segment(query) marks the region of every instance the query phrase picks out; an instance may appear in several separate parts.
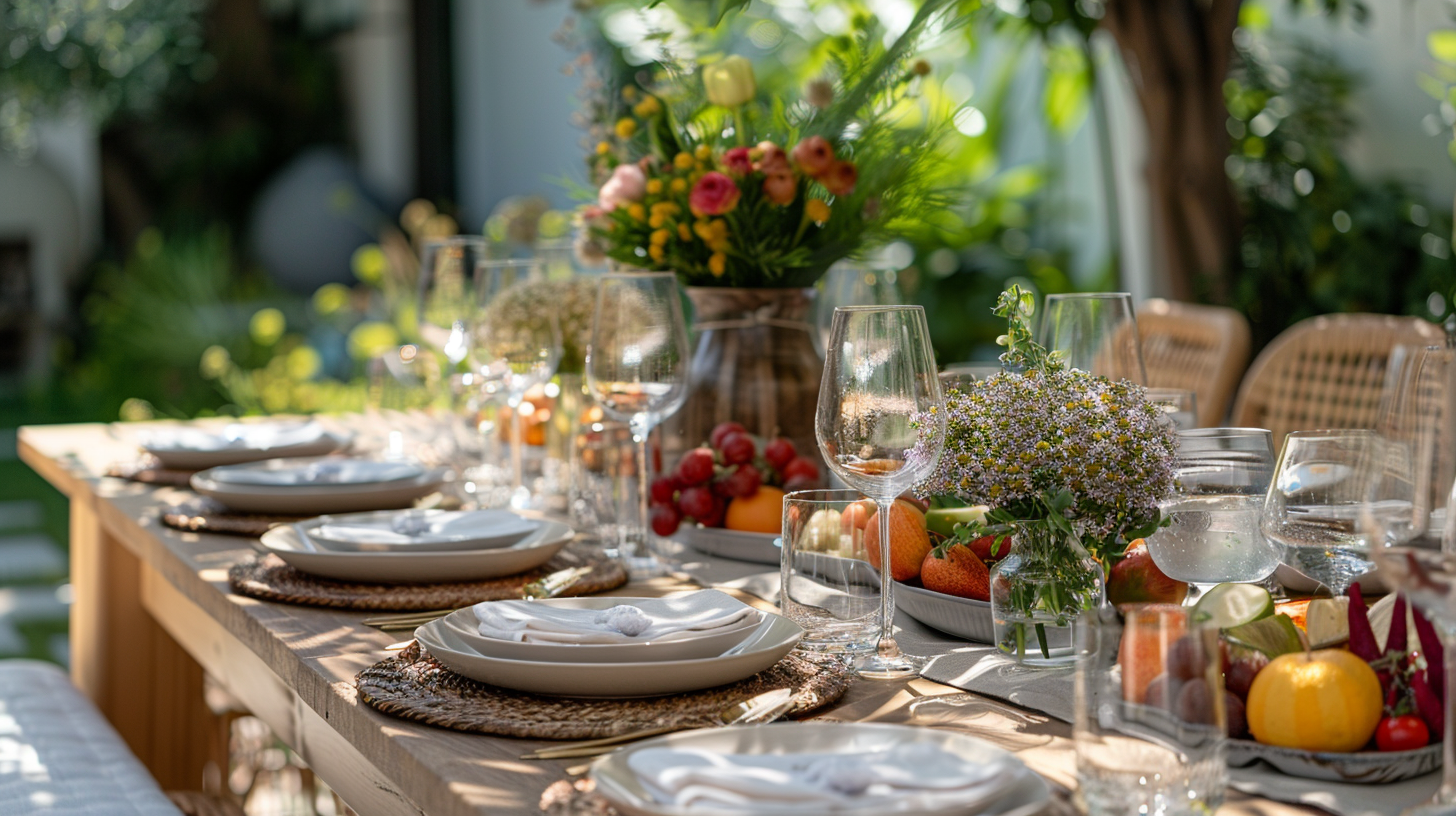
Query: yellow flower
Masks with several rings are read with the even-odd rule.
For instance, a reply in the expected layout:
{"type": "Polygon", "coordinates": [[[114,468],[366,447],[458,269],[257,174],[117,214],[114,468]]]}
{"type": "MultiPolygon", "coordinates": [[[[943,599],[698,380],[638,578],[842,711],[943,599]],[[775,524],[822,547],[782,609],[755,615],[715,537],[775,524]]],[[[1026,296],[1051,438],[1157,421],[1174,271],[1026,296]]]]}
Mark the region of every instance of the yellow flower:
{"type": "Polygon", "coordinates": [[[670,201],[659,201],[651,205],[651,210],[654,214],[659,213],[671,216],[681,212],[681,208],[677,203],[670,201]]]}
{"type": "Polygon", "coordinates": [[[306,380],[311,378],[320,370],[322,363],[321,357],[316,350],[309,346],[303,344],[289,352],[286,358],[285,367],[290,378],[296,380],[306,380]]]}
{"type": "Polygon", "coordinates": [[[638,89],[634,86],[629,85],[623,87],[621,91],[621,95],[624,101],[628,102],[632,102],[638,97],[638,89]]]}
{"type": "Polygon", "coordinates": [[[713,237],[709,222],[705,220],[699,220],[694,223],[691,230],[701,239],[706,242],[711,241],[713,237]]]}
{"type": "Polygon", "coordinates": [[[276,308],[268,307],[256,311],[249,322],[249,332],[253,340],[259,344],[265,346],[274,344],[282,335],[286,327],[286,320],[282,312],[276,308]]]}
{"type": "Polygon", "coordinates": [[[710,226],[712,237],[716,240],[720,240],[725,239],[728,235],[728,228],[725,220],[720,218],[711,221],[710,226]]]}
{"type": "Polygon", "coordinates": [[[688,170],[694,167],[695,162],[692,154],[685,152],[680,152],[674,156],[673,163],[675,168],[679,170],[688,170]]]}
{"type": "Polygon", "coordinates": [[[351,268],[355,276],[360,280],[366,283],[378,283],[383,277],[388,265],[388,261],[381,248],[376,244],[366,244],[355,250],[351,257],[351,268]]]}
{"type": "Polygon", "coordinates": [[[711,273],[716,277],[720,277],[725,273],[727,257],[724,253],[720,251],[712,254],[709,259],[708,266],[711,273]]]}
{"type": "Polygon", "coordinates": [[[633,112],[637,117],[646,118],[659,113],[662,109],[661,105],[656,97],[648,95],[633,107],[633,112]]]}
{"type": "Polygon", "coordinates": [[[652,195],[656,195],[661,194],[664,185],[660,179],[651,179],[647,181],[645,188],[647,194],[652,195]]]}
{"type": "Polygon", "coordinates": [[[679,238],[684,242],[690,242],[693,236],[691,228],[685,223],[679,223],[677,227],[679,238]]]}
{"type": "Polygon", "coordinates": [[[329,283],[320,287],[313,295],[312,302],[315,311],[321,315],[330,315],[347,306],[350,298],[350,291],[348,287],[338,283],[329,283]]]}
{"type": "Polygon", "coordinates": [[[634,203],[629,206],[627,211],[630,218],[639,221],[643,220],[647,217],[645,207],[639,203],[634,203]]]}
{"type": "Polygon", "coordinates": [[[712,150],[707,144],[701,144],[694,149],[694,158],[701,162],[707,162],[712,156],[712,150]]]}
{"type": "Polygon", "coordinates": [[[596,146],[595,150],[598,155],[605,155],[610,152],[610,147],[609,143],[605,141],[600,141],[596,146]]]}
{"type": "Polygon", "coordinates": [[[669,216],[667,214],[654,210],[649,218],[649,226],[654,229],[665,227],[669,220],[669,216]]]}
{"type": "Polygon", "coordinates": [[[756,93],[756,82],[751,62],[744,57],[735,55],[726,58],[703,69],[702,77],[707,98],[711,103],[726,107],[738,107],[753,99],[756,93]]]}
{"type": "Polygon", "coordinates": [[[669,188],[673,194],[680,194],[686,192],[687,188],[687,181],[681,178],[675,178],[670,181],[669,188]]]}
{"type": "Polygon", "coordinates": [[[650,236],[651,243],[658,246],[666,244],[672,236],[672,232],[664,227],[653,231],[650,236]]]}
{"type": "Polygon", "coordinates": [[[623,139],[627,139],[633,136],[637,129],[637,124],[635,120],[628,118],[622,118],[617,121],[615,125],[615,132],[618,137],[623,139]]]}
{"type": "Polygon", "coordinates": [[[665,255],[664,247],[654,244],[648,247],[648,253],[652,260],[660,262],[664,259],[665,255]]]}
{"type": "Polygon", "coordinates": [[[819,224],[823,224],[829,220],[831,213],[830,207],[825,201],[818,199],[810,199],[806,204],[805,212],[810,219],[819,224]]]}

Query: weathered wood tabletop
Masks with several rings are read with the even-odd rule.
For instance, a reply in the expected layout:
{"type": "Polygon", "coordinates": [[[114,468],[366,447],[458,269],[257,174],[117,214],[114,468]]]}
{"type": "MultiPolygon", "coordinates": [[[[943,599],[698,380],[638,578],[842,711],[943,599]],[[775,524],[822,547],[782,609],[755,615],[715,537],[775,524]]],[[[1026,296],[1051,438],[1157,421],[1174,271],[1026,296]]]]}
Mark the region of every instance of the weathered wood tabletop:
{"type": "MultiPolygon", "coordinates": [[[[226,580],[227,567],[255,551],[252,538],[180,532],[160,525],[158,508],[192,494],[100,476],[110,464],[135,460],[138,426],[92,424],[21,428],[20,457],[70,499],[71,577],[75,600],[71,614],[72,678],[93,699],[166,789],[198,789],[209,761],[226,769],[226,730],[204,700],[204,675],[208,675],[269,726],[360,814],[480,814],[541,813],[541,794],[577,761],[521,761],[520,754],[549,743],[465,734],[407,722],[378,713],[357,701],[353,675],[386,656],[385,647],[401,637],[361,625],[366,614],[263,602],[231,593],[226,580]]],[[[1074,784],[1069,726],[990,701],[953,727],[1013,750],[1063,794],[1074,784]]],[[[909,722],[909,704],[918,698],[964,693],[920,678],[907,682],[857,681],[843,700],[822,716],[839,720],[909,722]]],[[[1223,814],[1287,814],[1315,812],[1231,792],[1223,814]]],[[[666,578],[628,585],[617,594],[661,594],[686,585],[666,578]]]]}

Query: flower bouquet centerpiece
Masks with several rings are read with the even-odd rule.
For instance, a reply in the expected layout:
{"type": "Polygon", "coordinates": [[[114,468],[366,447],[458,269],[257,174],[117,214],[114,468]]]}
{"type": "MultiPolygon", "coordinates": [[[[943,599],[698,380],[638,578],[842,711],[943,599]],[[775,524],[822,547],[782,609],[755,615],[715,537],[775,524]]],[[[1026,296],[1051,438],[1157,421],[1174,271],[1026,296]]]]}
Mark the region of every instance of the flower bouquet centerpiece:
{"type": "Polygon", "coordinates": [[[735,55],[702,66],[663,63],[652,82],[624,87],[601,111],[589,164],[598,200],[583,210],[585,249],[627,267],[675,272],[693,304],[697,342],[687,403],[669,422],[689,446],[706,439],[710,430],[724,421],[738,421],[762,439],[789,436],[801,450],[815,451],[812,424],[822,367],[809,314],[815,282],[837,261],[884,242],[944,203],[934,181],[941,171],[941,140],[957,137],[948,114],[920,97],[921,78],[932,69],[911,55],[917,40],[949,0],[926,0],[902,35],[888,40],[872,17],[861,18],[854,33],[826,44],[827,69],[800,94],[793,87],[760,87],[752,63],[735,55]]]}
{"type": "Polygon", "coordinates": [[[1072,660],[1073,624],[1083,611],[1100,606],[1105,596],[1105,573],[1124,555],[1131,540],[1151,534],[1163,521],[1158,504],[1173,491],[1176,435],[1138,385],[1126,380],[1114,381],[1069,367],[1034,341],[1028,324],[1034,310],[1034,296],[1014,286],[1002,294],[994,311],[1008,321],[1008,332],[997,341],[1009,349],[1002,356],[1003,372],[946,395],[946,439],[936,471],[916,489],[938,506],[986,505],[991,508],[984,521],[956,525],[954,542],[968,543],[990,535],[994,551],[1010,546],[1010,554],[1000,561],[991,580],[991,600],[997,647],[1028,665],[1054,665],[1072,660]]]}

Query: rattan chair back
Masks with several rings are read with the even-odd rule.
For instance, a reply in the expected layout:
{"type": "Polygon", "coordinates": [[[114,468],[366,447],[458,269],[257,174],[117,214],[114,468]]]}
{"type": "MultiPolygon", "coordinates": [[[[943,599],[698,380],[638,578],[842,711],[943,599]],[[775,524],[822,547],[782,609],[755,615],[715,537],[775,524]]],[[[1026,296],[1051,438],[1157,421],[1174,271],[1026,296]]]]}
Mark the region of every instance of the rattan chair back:
{"type": "Polygon", "coordinates": [[[1220,426],[1226,414],[1250,354],[1250,328],[1242,313],[1226,307],[1200,305],[1153,298],[1138,306],[1137,319],[1148,386],[1183,389],[1195,392],[1199,427],[1220,426]]]}

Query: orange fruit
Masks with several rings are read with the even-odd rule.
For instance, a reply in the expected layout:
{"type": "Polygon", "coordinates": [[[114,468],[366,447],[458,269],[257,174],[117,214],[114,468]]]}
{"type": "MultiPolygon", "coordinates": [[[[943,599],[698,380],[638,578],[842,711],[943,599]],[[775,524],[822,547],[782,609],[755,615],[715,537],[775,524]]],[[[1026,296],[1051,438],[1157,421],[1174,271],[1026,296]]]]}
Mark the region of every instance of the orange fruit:
{"type": "Polygon", "coordinates": [[[777,534],[781,532],[784,491],[770,486],[761,486],[752,496],[734,498],[728,505],[724,524],[726,528],[734,530],[777,534]]]}
{"type": "Polygon", "coordinates": [[[1267,744],[1305,750],[1329,752],[1350,752],[1359,750],[1369,742],[1383,714],[1383,698],[1379,680],[1375,672],[1364,660],[1343,649],[1326,649],[1311,653],[1297,652],[1278,656],[1257,674],[1249,691],[1246,710],[1249,729],[1258,741],[1267,744]]]}
{"type": "Polygon", "coordinates": [[[1118,657],[1122,672],[1123,700],[1136,703],[1145,703],[1148,686],[1159,675],[1164,673],[1166,656],[1172,644],[1186,633],[1186,614],[1181,606],[1169,604],[1148,604],[1128,607],[1118,657]]]}
{"type": "MultiPolygon", "coordinates": [[[[891,575],[894,580],[903,582],[913,580],[920,576],[923,561],[931,549],[924,513],[917,506],[898,498],[893,505],[890,515],[890,541],[891,575]]],[[[864,544],[867,549],[869,562],[876,570],[880,569],[881,546],[878,510],[868,518],[864,536],[864,544]]]]}

